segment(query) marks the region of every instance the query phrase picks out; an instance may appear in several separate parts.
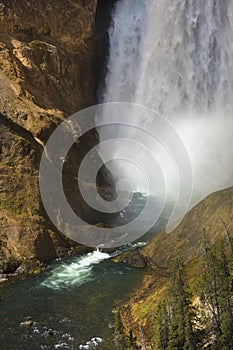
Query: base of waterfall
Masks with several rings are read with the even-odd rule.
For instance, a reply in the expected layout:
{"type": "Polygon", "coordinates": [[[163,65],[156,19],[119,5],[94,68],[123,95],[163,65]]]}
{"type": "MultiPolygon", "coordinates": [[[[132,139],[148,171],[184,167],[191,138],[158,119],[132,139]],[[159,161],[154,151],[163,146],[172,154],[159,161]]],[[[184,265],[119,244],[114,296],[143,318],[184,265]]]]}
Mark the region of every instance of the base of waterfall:
{"type": "Polygon", "coordinates": [[[95,279],[95,274],[93,273],[93,269],[96,265],[105,260],[119,256],[127,252],[132,251],[143,246],[147,243],[143,241],[139,241],[134,243],[130,243],[114,251],[110,254],[103,252],[98,249],[85,255],[80,257],[76,257],[71,260],[64,262],[59,262],[57,267],[52,268],[49,275],[42,282],[40,286],[56,290],[68,289],[74,287],[79,287],[95,279]]]}
{"type": "Polygon", "coordinates": [[[51,275],[46,278],[41,284],[42,286],[58,290],[65,288],[74,286],[78,287],[87,282],[92,280],[94,278],[92,272],[93,266],[99,263],[104,260],[109,259],[111,256],[98,250],[90,253],[86,255],[75,259],[71,262],[65,262],[61,264],[52,271],[51,275]]]}

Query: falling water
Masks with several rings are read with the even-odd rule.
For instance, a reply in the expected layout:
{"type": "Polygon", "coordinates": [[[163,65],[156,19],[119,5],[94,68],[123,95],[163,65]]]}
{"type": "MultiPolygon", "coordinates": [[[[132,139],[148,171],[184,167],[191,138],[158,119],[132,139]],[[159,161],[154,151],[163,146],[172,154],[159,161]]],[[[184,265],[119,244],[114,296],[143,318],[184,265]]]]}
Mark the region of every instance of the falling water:
{"type": "MultiPolygon", "coordinates": [[[[105,84],[100,101],[105,102],[130,102],[146,106],[161,114],[174,125],[184,143],[192,163],[194,188],[193,195],[193,204],[208,194],[219,189],[233,185],[233,149],[232,145],[233,127],[233,59],[233,3],[229,0],[121,0],[116,3],[113,15],[112,25],[109,30],[110,46],[105,84]]],[[[140,185],[141,179],[140,175],[132,165],[119,162],[113,162],[111,169],[117,177],[127,179],[132,182],[135,190],[143,190],[140,185]]],[[[124,137],[130,137],[141,141],[140,133],[136,130],[130,131],[124,127],[99,130],[100,142],[110,137],[117,137],[119,133],[124,137]]],[[[178,185],[173,177],[175,171],[164,160],[163,169],[166,183],[171,187],[178,185]]],[[[140,125],[149,127],[153,131],[157,130],[153,118],[146,118],[142,116],[129,115],[127,120],[132,121],[136,118],[140,118],[140,125]]],[[[115,146],[110,149],[113,159],[124,150],[119,141],[115,146]]],[[[145,151],[140,151],[135,147],[131,149],[132,157],[147,159],[145,151]]],[[[103,122],[109,122],[107,113],[101,116],[103,122]]],[[[156,148],[150,147],[155,156],[161,152],[156,148]]],[[[155,188],[160,186],[155,180],[155,188]]]]}

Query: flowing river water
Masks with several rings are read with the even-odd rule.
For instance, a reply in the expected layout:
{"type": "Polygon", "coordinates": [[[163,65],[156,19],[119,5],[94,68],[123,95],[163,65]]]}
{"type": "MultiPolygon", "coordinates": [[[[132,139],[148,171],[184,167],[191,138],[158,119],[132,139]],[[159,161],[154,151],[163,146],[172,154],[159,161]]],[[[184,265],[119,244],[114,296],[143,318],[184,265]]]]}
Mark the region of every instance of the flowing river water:
{"type": "MultiPolygon", "coordinates": [[[[113,350],[114,317],[113,310],[127,301],[132,294],[140,287],[145,272],[145,268],[137,268],[121,263],[116,263],[111,259],[128,250],[141,249],[151,237],[165,226],[170,209],[168,205],[164,211],[162,216],[155,227],[138,241],[119,248],[109,254],[96,250],[85,255],[76,257],[71,257],[65,260],[58,260],[52,264],[48,270],[36,276],[25,277],[11,280],[5,283],[0,284],[0,350],[72,349],[77,350],[87,349],[113,350]],[[25,321],[29,321],[30,325],[25,325],[25,321]]],[[[143,209],[146,197],[138,193],[135,199],[126,211],[121,212],[116,222],[119,226],[132,219],[143,209]]],[[[156,198],[154,198],[154,206],[156,206],[156,198]]],[[[146,217],[144,223],[146,224],[146,217]]]]}
{"type": "Polygon", "coordinates": [[[108,260],[111,256],[98,250],[81,257],[74,257],[64,261],[56,262],[51,269],[37,276],[33,276],[22,279],[10,281],[0,287],[0,349],[5,350],[74,349],[113,349],[113,331],[114,316],[112,312],[113,308],[121,305],[140,285],[143,275],[143,271],[126,265],[116,264],[108,260]],[[32,323],[29,327],[22,323],[30,319],[32,323]]]}

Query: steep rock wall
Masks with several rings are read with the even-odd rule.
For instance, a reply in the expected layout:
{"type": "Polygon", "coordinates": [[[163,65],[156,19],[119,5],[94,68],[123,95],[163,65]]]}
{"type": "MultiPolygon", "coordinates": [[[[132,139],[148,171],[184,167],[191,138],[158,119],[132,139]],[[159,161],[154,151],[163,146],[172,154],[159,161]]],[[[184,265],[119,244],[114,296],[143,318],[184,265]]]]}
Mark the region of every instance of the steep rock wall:
{"type": "MultiPolygon", "coordinates": [[[[66,253],[74,244],[63,236],[52,226],[45,213],[41,204],[38,183],[38,171],[40,159],[44,144],[55,127],[68,116],[86,107],[95,103],[96,92],[104,55],[101,37],[106,37],[101,28],[96,28],[95,21],[97,5],[97,0],[88,1],[80,0],[43,0],[35,2],[31,0],[12,1],[2,0],[0,4],[0,138],[1,142],[0,157],[0,271],[12,271],[24,260],[31,260],[48,261],[66,253]]],[[[76,160],[78,165],[83,155],[96,143],[96,135],[94,131],[82,139],[76,150],[76,160]]],[[[110,186],[109,174],[103,169],[101,181],[110,186]]],[[[80,193],[75,193],[75,201],[79,203],[80,193]]],[[[86,216],[92,216],[86,208],[86,216]]],[[[96,156],[96,163],[100,161],[96,156]]]]}

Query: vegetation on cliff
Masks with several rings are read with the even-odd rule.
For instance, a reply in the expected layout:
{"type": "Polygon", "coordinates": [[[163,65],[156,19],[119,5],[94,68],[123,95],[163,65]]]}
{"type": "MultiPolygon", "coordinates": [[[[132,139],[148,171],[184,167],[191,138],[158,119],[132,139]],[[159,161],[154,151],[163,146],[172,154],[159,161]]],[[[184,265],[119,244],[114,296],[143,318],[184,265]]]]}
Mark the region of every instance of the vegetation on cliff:
{"type": "Polygon", "coordinates": [[[233,259],[232,243],[227,240],[220,240],[218,244],[211,246],[203,233],[200,244],[203,254],[199,260],[201,273],[199,277],[193,281],[188,280],[186,275],[185,268],[182,257],[178,254],[172,259],[169,271],[169,278],[168,287],[162,299],[160,300],[156,309],[155,320],[155,349],[210,349],[228,349],[233,347],[233,332],[232,328],[233,320],[233,290],[232,286],[233,280],[232,257],[233,259]]]}
{"type": "Polygon", "coordinates": [[[144,247],[139,251],[149,268],[141,288],[121,309],[121,318],[127,335],[131,330],[134,337],[137,337],[137,343],[144,349],[199,349],[205,347],[211,349],[225,349],[226,340],[230,342],[231,337],[229,325],[232,320],[231,315],[233,310],[231,304],[233,296],[232,281],[233,272],[232,267],[232,247],[233,225],[232,221],[233,199],[233,187],[211,194],[191,210],[185,217],[180,225],[170,235],[164,231],[159,233],[144,247]],[[222,309],[215,315],[216,303],[222,309]]]}

